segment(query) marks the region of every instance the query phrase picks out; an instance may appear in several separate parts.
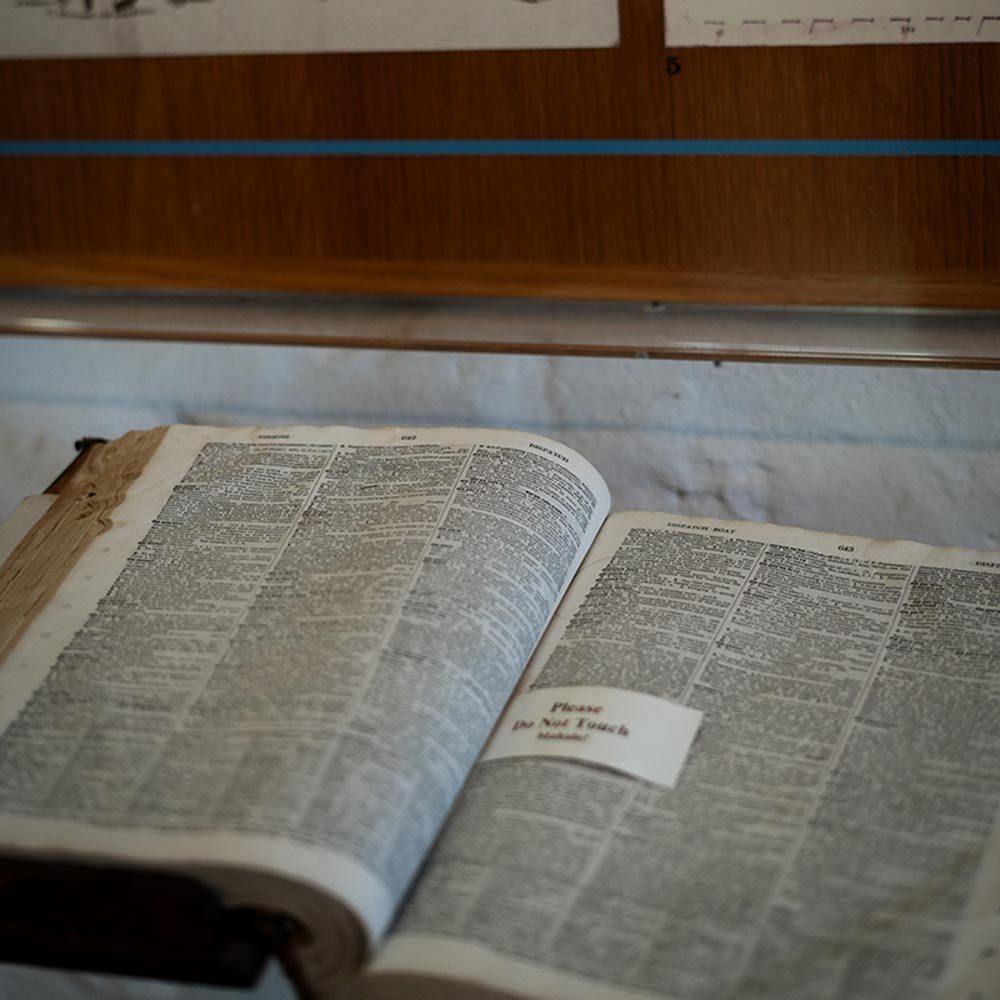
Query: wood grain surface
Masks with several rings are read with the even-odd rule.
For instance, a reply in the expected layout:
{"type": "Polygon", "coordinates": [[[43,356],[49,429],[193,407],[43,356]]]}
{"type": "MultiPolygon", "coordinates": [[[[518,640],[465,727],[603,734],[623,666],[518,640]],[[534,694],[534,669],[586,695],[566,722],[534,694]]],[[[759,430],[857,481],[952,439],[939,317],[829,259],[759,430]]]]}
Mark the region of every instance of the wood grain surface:
{"type": "MultiPolygon", "coordinates": [[[[716,301],[1000,307],[1000,158],[764,156],[630,157],[178,157],[0,158],[0,281],[10,284],[77,284],[454,294],[550,295],[716,301]]],[[[466,138],[999,139],[1000,44],[667,50],[663,44],[662,0],[622,0],[622,45],[617,49],[537,52],[342,54],[0,62],[0,139],[461,139],[466,138]],[[680,74],[665,73],[668,53],[680,60],[680,74]]]]}
{"type": "Polygon", "coordinates": [[[161,427],[150,431],[130,432],[115,441],[93,446],[85,453],[70,480],[60,483],[57,499],[16,547],[0,568],[0,664],[34,618],[53,595],[90,543],[110,527],[112,514],[161,441],[167,428],[161,427]]]}

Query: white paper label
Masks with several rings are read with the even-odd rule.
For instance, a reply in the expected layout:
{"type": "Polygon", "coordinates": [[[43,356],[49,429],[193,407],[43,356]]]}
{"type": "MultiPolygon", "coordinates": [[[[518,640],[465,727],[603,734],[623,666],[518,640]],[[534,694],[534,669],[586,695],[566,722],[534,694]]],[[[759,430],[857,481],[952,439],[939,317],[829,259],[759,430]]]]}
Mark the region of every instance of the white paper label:
{"type": "Polygon", "coordinates": [[[667,787],[674,787],[701,721],[702,712],[655,696],[615,688],[583,686],[532,689],[514,698],[483,755],[486,760],[518,756],[543,756],[568,757],[603,765],[667,787]]]}

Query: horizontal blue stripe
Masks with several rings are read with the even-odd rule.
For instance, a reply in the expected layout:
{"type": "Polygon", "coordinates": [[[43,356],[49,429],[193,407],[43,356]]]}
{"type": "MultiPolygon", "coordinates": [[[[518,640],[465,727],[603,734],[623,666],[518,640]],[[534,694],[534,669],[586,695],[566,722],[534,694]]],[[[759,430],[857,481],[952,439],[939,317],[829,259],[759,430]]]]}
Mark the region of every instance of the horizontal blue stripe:
{"type": "Polygon", "coordinates": [[[321,157],[386,156],[842,156],[1000,156],[1000,140],[875,140],[665,139],[661,140],[577,139],[471,140],[52,140],[0,141],[0,157],[161,156],[199,157],[210,156],[258,157],[263,156],[321,157]]]}

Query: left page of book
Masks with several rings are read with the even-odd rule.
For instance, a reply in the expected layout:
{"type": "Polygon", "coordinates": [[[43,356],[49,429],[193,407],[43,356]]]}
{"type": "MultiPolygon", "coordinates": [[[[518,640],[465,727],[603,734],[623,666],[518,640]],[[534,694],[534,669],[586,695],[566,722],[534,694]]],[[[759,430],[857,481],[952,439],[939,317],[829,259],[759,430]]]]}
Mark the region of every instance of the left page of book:
{"type": "MultiPolygon", "coordinates": [[[[338,898],[355,914],[369,943],[378,938],[400,900],[608,508],[607,487],[587,462],[556,442],[521,434],[454,430],[238,429],[175,427],[170,430],[99,536],[0,666],[0,849],[229,871],[241,869],[279,876],[338,898]]],[[[305,957],[305,964],[330,964],[331,955],[305,957]]]]}
{"type": "Polygon", "coordinates": [[[0,57],[179,55],[298,52],[353,52],[610,47],[618,42],[617,0],[418,0],[281,0],[196,0],[0,0],[0,57]]]}

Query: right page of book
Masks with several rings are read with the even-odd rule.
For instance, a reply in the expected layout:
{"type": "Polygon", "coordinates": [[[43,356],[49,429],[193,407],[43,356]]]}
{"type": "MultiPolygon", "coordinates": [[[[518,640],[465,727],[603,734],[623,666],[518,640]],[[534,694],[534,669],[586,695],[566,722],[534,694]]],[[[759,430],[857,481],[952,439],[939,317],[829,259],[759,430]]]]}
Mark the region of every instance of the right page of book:
{"type": "MultiPolygon", "coordinates": [[[[78,859],[196,868],[235,902],[287,907],[313,932],[300,948],[317,980],[357,961],[356,947],[342,960],[317,932],[338,898],[355,913],[371,941],[379,937],[404,893],[607,512],[607,488],[588,462],[557,443],[534,435],[457,429],[241,428],[173,427],[111,517],[111,526],[86,551],[0,667],[0,849],[78,859]],[[281,900],[264,898],[261,879],[281,877],[281,900]],[[292,899],[291,884],[311,890],[309,899],[292,899]]],[[[90,497],[107,487],[94,476],[90,497]]]]}
{"type": "Polygon", "coordinates": [[[544,756],[512,756],[480,763],[368,983],[371,995],[396,995],[412,977],[454,978],[508,995],[578,998],[638,997],[830,1000],[837,998],[1000,998],[1000,554],[822,534],[771,526],[641,513],[610,518],[533,661],[526,693],[571,685],[634,691],[702,711],[701,726],[672,787],[603,766],[544,756]]]}

